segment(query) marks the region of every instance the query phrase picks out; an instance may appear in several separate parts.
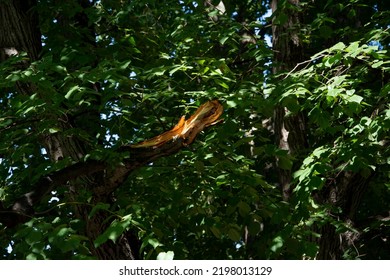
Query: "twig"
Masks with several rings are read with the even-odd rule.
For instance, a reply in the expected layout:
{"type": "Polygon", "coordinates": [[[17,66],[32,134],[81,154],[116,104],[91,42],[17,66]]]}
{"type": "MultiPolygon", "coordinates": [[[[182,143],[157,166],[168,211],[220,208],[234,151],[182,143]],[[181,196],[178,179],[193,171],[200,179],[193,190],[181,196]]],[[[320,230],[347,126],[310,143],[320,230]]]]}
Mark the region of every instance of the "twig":
{"type": "Polygon", "coordinates": [[[309,63],[314,61],[315,60],[316,60],[325,56],[325,54],[323,54],[319,56],[314,59],[307,60],[299,63],[297,64],[296,65],[286,76],[285,78],[284,76],[284,79],[288,78],[298,67],[304,64],[308,64],[302,69],[305,69],[308,65],[309,63]]]}

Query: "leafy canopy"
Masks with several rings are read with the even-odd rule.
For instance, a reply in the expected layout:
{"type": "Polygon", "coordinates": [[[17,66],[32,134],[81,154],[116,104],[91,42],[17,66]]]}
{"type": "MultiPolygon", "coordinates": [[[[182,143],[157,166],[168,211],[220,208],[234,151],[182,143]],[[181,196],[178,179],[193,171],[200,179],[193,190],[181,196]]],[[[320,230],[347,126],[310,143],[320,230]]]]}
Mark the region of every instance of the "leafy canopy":
{"type": "MultiPolygon", "coordinates": [[[[36,210],[40,214],[15,229],[0,228],[1,257],[11,259],[76,259],[93,258],[88,240],[83,231],[86,222],[74,215],[74,206],[90,206],[90,218],[100,211],[106,211],[112,220],[105,221],[106,229],[92,242],[95,248],[108,241],[117,242],[123,231],[134,230],[141,241],[142,256],[147,259],[166,258],[184,259],[315,258],[318,249],[316,228],[330,221],[341,232],[346,232],[350,227],[328,215],[329,205],[318,203],[311,194],[322,190],[341,171],[359,172],[367,177],[374,176],[358,214],[360,221],[379,214],[389,207],[389,146],[390,114],[388,77],[389,73],[387,12],[372,1],[328,1],[326,5],[302,2],[301,9],[309,16],[300,35],[306,42],[309,58],[289,73],[272,74],[273,53],[265,38],[271,36],[270,19],[262,17],[269,9],[267,1],[223,1],[227,11],[223,14],[199,1],[96,1],[85,9],[76,1],[38,1],[43,48],[41,59],[30,62],[25,53],[0,63],[0,197],[4,205],[10,204],[41,177],[72,163],[71,156],[57,162],[51,161],[42,144],[42,136],[59,134],[71,137],[75,135],[89,147],[89,152],[81,160],[93,159],[120,162],[122,156],[115,151],[117,147],[147,139],[171,128],[182,115],[191,113],[206,100],[219,99],[224,105],[224,123],[199,136],[193,146],[134,171],[126,182],[114,192],[115,203],[93,203],[88,192],[71,201],[66,186],[59,186],[42,201],[36,210]],[[308,121],[307,137],[311,147],[294,157],[279,149],[265,120],[272,117],[274,107],[280,105],[287,107],[291,114],[305,113],[308,121]],[[282,201],[275,166],[275,156],[279,159],[279,167],[294,171],[294,192],[290,203],[282,201]],[[36,94],[26,96],[17,90],[17,83],[31,84],[36,94]],[[361,19],[361,28],[353,28],[357,11],[367,11],[361,19]],[[99,114],[99,122],[88,118],[87,111],[99,114]],[[75,19],[82,11],[85,25],[76,24],[75,19]],[[335,26],[338,19],[348,14],[343,26],[335,26]],[[69,122],[75,125],[65,129],[61,122],[69,122]]],[[[344,257],[355,258],[364,253],[370,258],[380,251],[380,243],[375,243],[373,248],[368,248],[370,234],[388,228],[388,222],[381,221],[357,229],[369,233],[344,257]]],[[[286,20],[281,12],[272,19],[281,25],[286,20]]],[[[380,252],[382,258],[388,258],[388,253],[380,252]]]]}

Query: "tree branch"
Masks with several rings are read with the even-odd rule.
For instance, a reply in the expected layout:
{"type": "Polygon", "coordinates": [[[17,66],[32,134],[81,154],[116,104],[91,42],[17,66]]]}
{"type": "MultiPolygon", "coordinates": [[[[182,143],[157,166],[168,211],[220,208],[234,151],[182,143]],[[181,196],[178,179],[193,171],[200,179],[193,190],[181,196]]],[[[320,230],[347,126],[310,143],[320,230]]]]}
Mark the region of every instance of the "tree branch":
{"type": "Polygon", "coordinates": [[[177,125],[172,129],[148,140],[142,142],[134,145],[126,145],[119,148],[117,152],[121,153],[126,152],[130,153],[129,159],[124,160],[124,165],[120,165],[110,169],[108,164],[103,161],[90,160],[83,162],[79,162],[52,173],[41,178],[32,186],[32,190],[19,198],[9,207],[5,209],[0,200],[0,222],[8,227],[12,227],[28,220],[34,215],[34,206],[47,194],[56,186],[64,184],[81,176],[90,175],[100,171],[106,170],[106,176],[103,183],[92,190],[96,196],[101,196],[109,194],[121,185],[126,179],[132,171],[140,167],[161,157],[170,155],[191,144],[199,133],[205,128],[219,123],[223,108],[219,102],[215,100],[207,102],[198,108],[196,112],[186,121],[183,116],[177,125]]]}

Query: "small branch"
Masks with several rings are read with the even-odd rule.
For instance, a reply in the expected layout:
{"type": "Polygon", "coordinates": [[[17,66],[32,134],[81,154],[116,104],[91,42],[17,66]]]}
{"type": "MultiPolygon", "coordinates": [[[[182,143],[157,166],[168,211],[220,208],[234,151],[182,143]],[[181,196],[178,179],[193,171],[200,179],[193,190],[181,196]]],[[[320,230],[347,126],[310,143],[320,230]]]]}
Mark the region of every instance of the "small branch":
{"type": "Polygon", "coordinates": [[[321,54],[323,55],[318,56],[313,59],[311,59],[301,62],[297,64],[296,65],[283,79],[285,79],[289,77],[298,67],[304,64],[308,64],[302,69],[305,69],[309,64],[309,63],[314,61],[325,56],[325,54],[321,54]]]}

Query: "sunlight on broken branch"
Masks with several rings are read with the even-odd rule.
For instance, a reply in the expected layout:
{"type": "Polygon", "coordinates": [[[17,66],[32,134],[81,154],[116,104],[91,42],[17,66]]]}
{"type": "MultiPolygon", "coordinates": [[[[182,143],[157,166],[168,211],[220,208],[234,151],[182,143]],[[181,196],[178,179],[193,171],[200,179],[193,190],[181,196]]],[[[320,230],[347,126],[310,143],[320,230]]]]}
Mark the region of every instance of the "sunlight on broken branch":
{"type": "Polygon", "coordinates": [[[157,136],[139,143],[129,146],[132,148],[156,148],[170,141],[180,138],[183,140],[184,145],[188,145],[192,143],[199,132],[200,132],[205,128],[209,126],[215,125],[221,121],[220,117],[223,111],[223,106],[216,100],[212,100],[214,101],[209,101],[201,105],[191,117],[187,120],[185,120],[185,116],[182,116],[176,126],[170,130],[163,133],[157,136]]]}

